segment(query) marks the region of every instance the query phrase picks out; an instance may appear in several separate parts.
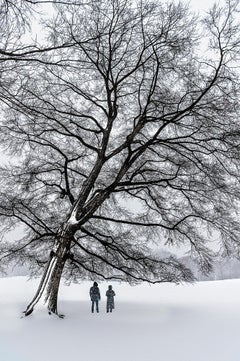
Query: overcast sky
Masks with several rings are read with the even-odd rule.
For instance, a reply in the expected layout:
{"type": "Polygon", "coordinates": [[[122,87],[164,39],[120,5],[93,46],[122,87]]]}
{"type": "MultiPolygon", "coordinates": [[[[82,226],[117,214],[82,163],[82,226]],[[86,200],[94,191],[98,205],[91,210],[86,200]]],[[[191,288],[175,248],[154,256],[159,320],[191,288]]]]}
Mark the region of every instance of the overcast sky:
{"type": "Polygon", "coordinates": [[[189,3],[191,7],[195,10],[200,11],[206,11],[210,8],[211,8],[214,3],[218,3],[223,4],[224,2],[224,0],[189,0],[189,3]]]}

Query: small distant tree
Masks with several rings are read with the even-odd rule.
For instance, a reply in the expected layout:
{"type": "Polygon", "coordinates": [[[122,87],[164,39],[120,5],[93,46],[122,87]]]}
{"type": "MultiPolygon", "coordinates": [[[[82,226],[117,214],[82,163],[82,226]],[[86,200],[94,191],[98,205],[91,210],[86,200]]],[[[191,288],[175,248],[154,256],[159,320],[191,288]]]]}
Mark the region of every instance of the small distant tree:
{"type": "MultiPolygon", "coordinates": [[[[9,87],[3,87],[1,97],[4,101],[4,116],[1,121],[1,143],[14,158],[12,164],[1,168],[1,191],[0,195],[1,225],[3,234],[19,225],[24,225],[24,236],[12,242],[2,242],[2,262],[12,259],[30,263],[34,273],[44,270],[37,292],[25,311],[28,316],[44,292],[50,313],[58,314],[57,301],[60,280],[99,279],[123,280],[132,283],[146,281],[151,283],[193,281],[192,271],[174,256],[156,256],[154,250],[167,244],[183,246],[189,249],[205,273],[211,269],[213,253],[209,245],[212,235],[216,235],[223,251],[237,255],[239,251],[239,225],[236,219],[239,201],[239,144],[240,138],[239,115],[239,81],[236,69],[239,51],[239,28],[234,19],[238,1],[226,1],[225,7],[214,6],[203,21],[191,13],[186,5],[180,3],[152,1],[100,0],[86,3],[56,4],[53,19],[45,20],[46,42],[43,48],[52,50],[38,52],[33,59],[18,60],[23,62],[9,87]]],[[[7,63],[10,68],[17,60],[10,58],[7,63]]]]}

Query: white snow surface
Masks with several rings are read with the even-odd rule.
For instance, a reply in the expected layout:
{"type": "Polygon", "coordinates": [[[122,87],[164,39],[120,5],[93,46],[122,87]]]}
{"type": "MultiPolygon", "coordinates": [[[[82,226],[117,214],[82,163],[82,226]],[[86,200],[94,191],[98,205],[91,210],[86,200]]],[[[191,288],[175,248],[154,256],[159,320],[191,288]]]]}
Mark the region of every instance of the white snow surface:
{"type": "Polygon", "coordinates": [[[162,284],[151,286],[144,284],[132,287],[126,284],[112,283],[116,294],[115,301],[115,310],[111,313],[105,313],[107,283],[100,283],[99,286],[102,296],[99,313],[90,313],[89,289],[92,283],[86,282],[69,286],[61,284],[59,299],[59,311],[67,315],[64,319],[49,315],[43,302],[38,305],[32,315],[21,318],[23,311],[36,290],[39,280],[29,280],[25,277],[0,278],[0,361],[144,361],[240,361],[239,339],[240,335],[240,280],[232,280],[205,282],[200,282],[193,285],[184,285],[162,284]]]}

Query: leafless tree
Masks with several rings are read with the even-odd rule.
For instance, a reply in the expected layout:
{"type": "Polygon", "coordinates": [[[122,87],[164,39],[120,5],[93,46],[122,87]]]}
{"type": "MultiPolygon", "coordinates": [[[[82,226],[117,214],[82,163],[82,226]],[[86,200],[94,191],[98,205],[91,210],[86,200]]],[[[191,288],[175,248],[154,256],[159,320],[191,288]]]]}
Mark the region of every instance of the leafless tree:
{"type": "MultiPolygon", "coordinates": [[[[44,270],[37,292],[24,314],[29,315],[45,291],[49,312],[58,314],[57,303],[59,285],[62,276],[69,280],[88,279],[113,279],[131,282],[177,282],[194,280],[191,271],[174,256],[161,257],[154,255],[154,249],[167,243],[187,247],[198,261],[201,268],[207,272],[211,269],[213,253],[208,242],[216,236],[223,253],[239,254],[239,227],[236,215],[239,202],[239,81],[237,73],[240,34],[235,18],[238,1],[227,1],[225,7],[214,6],[203,21],[192,15],[186,5],[153,1],[100,0],[82,4],[56,4],[53,20],[45,20],[46,38],[45,51],[20,67],[9,87],[3,87],[1,99],[4,99],[5,116],[1,123],[1,143],[18,161],[1,169],[1,225],[3,233],[19,225],[24,225],[25,232],[23,237],[11,243],[2,241],[2,262],[17,258],[31,263],[34,271],[41,266],[44,270]]],[[[8,64],[10,68],[15,60],[9,57],[8,64]]]]}

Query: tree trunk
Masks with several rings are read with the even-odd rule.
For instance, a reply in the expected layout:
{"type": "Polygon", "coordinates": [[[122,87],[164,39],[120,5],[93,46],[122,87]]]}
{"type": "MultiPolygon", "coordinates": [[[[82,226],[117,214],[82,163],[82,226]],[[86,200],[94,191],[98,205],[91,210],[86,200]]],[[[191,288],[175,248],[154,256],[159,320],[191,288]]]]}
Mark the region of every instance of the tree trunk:
{"type": "Polygon", "coordinates": [[[63,317],[63,315],[59,315],[57,310],[58,296],[59,287],[61,278],[66,260],[67,260],[71,243],[71,237],[69,233],[61,232],[61,237],[59,238],[55,247],[56,251],[52,251],[50,254],[49,259],[42,277],[37,291],[32,300],[24,312],[26,316],[30,315],[33,311],[35,306],[39,301],[45,292],[45,301],[48,302],[48,308],[49,314],[55,314],[59,316],[59,317],[63,317]]]}
{"type": "Polygon", "coordinates": [[[66,256],[62,258],[58,258],[52,271],[48,282],[47,285],[45,301],[48,302],[48,308],[49,314],[53,313],[58,315],[63,318],[63,315],[59,315],[58,312],[57,308],[58,298],[58,293],[62,274],[66,260],[66,256]]]}

